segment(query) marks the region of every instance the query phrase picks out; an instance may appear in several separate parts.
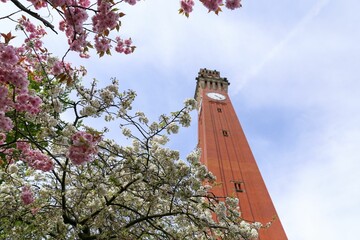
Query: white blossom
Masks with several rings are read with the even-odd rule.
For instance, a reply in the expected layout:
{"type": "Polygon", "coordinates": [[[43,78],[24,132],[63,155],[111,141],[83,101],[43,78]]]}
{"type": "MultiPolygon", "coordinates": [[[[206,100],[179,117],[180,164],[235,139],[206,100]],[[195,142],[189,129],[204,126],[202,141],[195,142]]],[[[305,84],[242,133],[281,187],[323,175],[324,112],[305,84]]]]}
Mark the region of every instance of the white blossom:
{"type": "Polygon", "coordinates": [[[18,171],[18,166],[17,168],[16,164],[10,164],[8,167],[8,172],[11,174],[19,172],[18,171]]]}
{"type": "Polygon", "coordinates": [[[252,223],[252,225],[255,229],[259,230],[262,226],[263,225],[259,222],[256,222],[252,223]]]}
{"type": "Polygon", "coordinates": [[[54,99],[53,100],[53,105],[52,103],[55,112],[59,113],[62,112],[63,106],[63,104],[59,101],[60,100],[56,98],[54,99]]]}
{"type": "Polygon", "coordinates": [[[219,202],[215,209],[215,213],[216,213],[218,218],[220,219],[218,220],[223,220],[226,216],[226,211],[227,209],[224,202],[219,202]]]}
{"type": "Polygon", "coordinates": [[[80,109],[80,115],[83,116],[91,116],[97,113],[97,109],[94,107],[90,105],[87,105],[89,106],[85,106],[81,111],[80,109]]]}
{"type": "Polygon", "coordinates": [[[93,107],[98,109],[100,106],[100,101],[96,99],[94,99],[90,101],[90,103],[93,107]]]}
{"type": "Polygon", "coordinates": [[[112,92],[107,89],[103,89],[100,94],[100,98],[101,97],[103,102],[108,105],[109,105],[113,102],[114,98],[114,96],[113,92],[112,92]]]}
{"type": "Polygon", "coordinates": [[[170,134],[177,134],[179,130],[179,126],[175,123],[173,122],[169,124],[167,128],[167,133],[170,134]]]}
{"type": "Polygon", "coordinates": [[[180,117],[179,121],[182,126],[186,127],[190,126],[191,118],[189,113],[185,112],[180,116],[180,117]]]}
{"type": "Polygon", "coordinates": [[[258,231],[257,230],[253,228],[252,230],[251,228],[250,235],[250,239],[257,239],[258,237],[258,231]]]}
{"type": "Polygon", "coordinates": [[[191,98],[192,99],[186,99],[184,103],[185,105],[185,107],[187,107],[189,111],[195,110],[196,108],[196,102],[197,104],[196,100],[191,98]]]}
{"type": "Polygon", "coordinates": [[[123,135],[127,137],[131,137],[131,130],[129,128],[125,128],[125,126],[122,130],[123,135]]]}

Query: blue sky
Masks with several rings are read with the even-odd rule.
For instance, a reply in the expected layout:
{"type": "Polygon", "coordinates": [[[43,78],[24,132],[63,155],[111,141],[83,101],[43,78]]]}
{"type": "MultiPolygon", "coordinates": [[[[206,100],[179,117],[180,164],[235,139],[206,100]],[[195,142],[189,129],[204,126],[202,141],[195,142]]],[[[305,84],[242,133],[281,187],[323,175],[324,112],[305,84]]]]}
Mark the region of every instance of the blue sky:
{"type": "MultiPolygon", "coordinates": [[[[70,59],[87,66],[89,78],[95,76],[104,84],[112,77],[118,77],[121,87],[134,89],[138,94],[134,109],[142,110],[153,118],[160,114],[180,109],[184,99],[194,96],[195,78],[200,68],[216,69],[231,82],[229,93],[251,147],[288,236],[290,240],[335,239],[354,239],[360,215],[360,159],[358,151],[360,146],[360,27],[360,2],[356,0],[306,0],[296,1],[274,0],[243,1],[243,8],[237,11],[225,11],[218,16],[209,13],[198,3],[189,19],[177,14],[178,1],[149,0],[139,2],[135,7],[125,6],[122,31],[123,36],[131,36],[138,49],[131,56],[115,55],[98,60],[95,56],[90,60],[70,59]]],[[[171,146],[180,150],[184,156],[193,149],[197,141],[196,114],[194,111],[192,127],[182,130],[178,136],[174,137],[171,146]]],[[[61,53],[58,40],[50,42],[55,52],[61,53]]],[[[54,39],[59,38],[50,33],[48,37],[54,39]]]]}

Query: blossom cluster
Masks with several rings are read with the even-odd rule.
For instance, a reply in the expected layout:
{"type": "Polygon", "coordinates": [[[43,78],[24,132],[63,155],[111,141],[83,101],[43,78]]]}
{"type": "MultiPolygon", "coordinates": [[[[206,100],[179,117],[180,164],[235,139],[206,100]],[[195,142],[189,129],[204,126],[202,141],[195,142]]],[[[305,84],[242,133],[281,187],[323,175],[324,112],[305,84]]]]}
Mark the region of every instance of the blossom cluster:
{"type": "Polygon", "coordinates": [[[88,43],[86,40],[87,32],[83,28],[83,24],[89,17],[85,9],[87,6],[80,5],[80,2],[74,1],[74,5],[68,5],[64,13],[65,19],[61,21],[59,27],[61,31],[64,31],[68,39],[68,43],[71,50],[82,53],[85,52],[86,47],[88,43]]]}
{"type": "Polygon", "coordinates": [[[81,131],[74,133],[71,139],[72,143],[69,149],[68,156],[70,160],[71,160],[73,164],[78,165],[82,164],[86,162],[92,161],[94,156],[98,151],[97,146],[101,138],[99,135],[89,133],[82,131],[81,131]]]}
{"type": "MultiPolygon", "coordinates": [[[[89,0],[55,0],[51,1],[41,0],[29,0],[35,9],[37,10],[51,6],[53,8],[60,14],[62,19],[59,23],[59,30],[64,32],[68,41],[69,49],[79,53],[80,57],[87,58],[89,57],[89,49],[94,47],[99,55],[109,54],[113,43],[115,43],[116,51],[120,53],[131,54],[135,48],[131,44],[130,40],[119,40],[121,37],[114,38],[109,35],[111,31],[115,30],[119,31],[121,24],[119,19],[125,15],[114,6],[124,1],[116,3],[112,1],[97,1],[94,3],[89,0]],[[90,35],[94,37],[92,41],[88,39],[90,35]],[[87,28],[87,24],[91,26],[91,28],[87,28]]],[[[41,47],[42,43],[36,35],[39,36],[47,33],[41,28],[35,28],[33,24],[27,19],[24,17],[18,21],[25,29],[25,30],[31,33],[27,40],[29,44],[34,45],[39,48],[41,47]]],[[[125,2],[131,5],[135,5],[139,0],[125,0],[125,2]]],[[[56,31],[55,28],[51,26],[52,30],[56,31]]],[[[1,2],[6,2],[5,0],[1,2]]]]}
{"type": "Polygon", "coordinates": [[[125,0],[125,2],[131,5],[135,5],[137,2],[138,1],[140,0],[125,0]]]}
{"type": "Polygon", "coordinates": [[[6,139],[6,135],[4,133],[0,133],[0,145],[4,144],[6,139]]]}
{"type": "Polygon", "coordinates": [[[22,160],[28,164],[31,167],[37,170],[41,170],[45,172],[53,169],[53,163],[49,157],[38,150],[36,148],[35,150],[31,148],[30,144],[24,141],[19,141],[16,143],[17,149],[21,151],[20,158],[22,160]]]}
{"type": "MultiPolygon", "coordinates": [[[[28,18],[22,17],[19,21],[20,28],[22,28],[26,33],[27,31],[27,37],[24,42],[25,42],[24,49],[30,51],[34,49],[35,50],[39,50],[43,51],[42,47],[43,43],[41,39],[42,38],[46,35],[46,31],[42,27],[38,26],[35,26],[28,18]]],[[[43,59],[41,60],[46,60],[46,55],[42,54],[38,56],[43,59]]]]}
{"type": "Polygon", "coordinates": [[[130,38],[125,40],[121,39],[120,37],[116,37],[116,40],[117,44],[115,48],[115,51],[122,53],[129,54],[133,52],[135,47],[133,46],[132,45],[132,40],[130,38]]]}
{"type": "Polygon", "coordinates": [[[32,114],[36,114],[40,111],[40,107],[42,102],[40,98],[31,94],[28,90],[29,81],[27,78],[27,73],[25,68],[18,64],[20,57],[18,53],[22,49],[17,49],[10,45],[0,43],[0,132],[9,132],[13,127],[13,123],[11,119],[5,115],[6,113],[15,109],[21,112],[26,112],[32,114]],[[12,97],[12,94],[16,96],[15,101],[12,97]]]}
{"type": "Polygon", "coordinates": [[[55,60],[53,64],[52,68],[50,72],[51,73],[55,76],[58,76],[64,73],[68,75],[70,75],[74,74],[74,73],[73,69],[72,69],[70,64],[66,62],[58,60],[55,60]]]}
{"type": "MultiPolygon", "coordinates": [[[[208,12],[212,11],[216,13],[216,14],[221,11],[221,6],[224,5],[222,0],[200,0],[205,7],[210,11],[208,12]]],[[[188,17],[190,12],[192,12],[194,4],[194,0],[181,0],[180,3],[180,8],[179,12],[184,14],[188,17]]],[[[225,7],[232,10],[236,9],[241,7],[241,0],[226,0],[225,3],[225,7]]]]}
{"type": "Polygon", "coordinates": [[[114,29],[117,25],[120,17],[115,11],[112,11],[112,4],[108,1],[98,1],[97,4],[97,8],[98,13],[92,17],[93,31],[97,32],[98,33],[102,33],[106,31],[106,30],[110,30],[114,29]]]}
{"type": "Polygon", "coordinates": [[[25,205],[27,205],[31,204],[34,200],[33,192],[31,190],[29,186],[24,186],[22,189],[21,195],[21,199],[25,205]]]}
{"type": "Polygon", "coordinates": [[[0,111],[0,131],[8,132],[9,131],[13,128],[13,124],[11,119],[8,117],[4,115],[6,114],[2,111],[0,111]]]}
{"type": "Polygon", "coordinates": [[[237,8],[239,8],[243,5],[241,5],[241,0],[226,0],[225,6],[229,9],[233,10],[237,8]]]}
{"type": "MultiPolygon", "coordinates": [[[[121,51],[119,51],[119,40],[112,40],[109,36],[110,31],[115,30],[113,29],[119,30],[120,26],[119,18],[125,15],[114,8],[115,4],[111,1],[97,1],[96,4],[91,4],[90,0],[53,0],[52,5],[60,11],[63,11],[64,19],[59,24],[59,29],[65,33],[67,37],[70,50],[80,53],[80,57],[87,58],[89,57],[88,49],[94,47],[88,39],[89,34],[94,34],[94,46],[99,56],[103,56],[105,53],[110,54],[110,50],[112,46],[112,42],[116,42],[117,44],[116,52],[128,54],[133,52],[134,48],[125,48],[121,51]],[[84,26],[91,24],[92,28],[91,30],[85,28],[84,26]],[[87,21],[91,15],[88,14],[92,14],[91,19],[91,23],[87,21]],[[96,9],[91,7],[96,6],[96,9]]],[[[124,0],[131,5],[133,5],[139,0],[124,0]]]]}
{"type": "Polygon", "coordinates": [[[28,94],[21,94],[16,97],[15,109],[21,112],[27,112],[31,114],[36,114],[40,112],[40,106],[42,102],[42,100],[37,96],[32,96],[28,94]]]}
{"type": "Polygon", "coordinates": [[[181,7],[181,8],[185,13],[186,14],[190,14],[188,13],[192,12],[194,4],[194,1],[192,0],[182,0],[180,1],[181,7]]]}
{"type": "Polygon", "coordinates": [[[219,7],[223,4],[223,0],[200,0],[206,8],[210,11],[218,11],[219,7]]]}

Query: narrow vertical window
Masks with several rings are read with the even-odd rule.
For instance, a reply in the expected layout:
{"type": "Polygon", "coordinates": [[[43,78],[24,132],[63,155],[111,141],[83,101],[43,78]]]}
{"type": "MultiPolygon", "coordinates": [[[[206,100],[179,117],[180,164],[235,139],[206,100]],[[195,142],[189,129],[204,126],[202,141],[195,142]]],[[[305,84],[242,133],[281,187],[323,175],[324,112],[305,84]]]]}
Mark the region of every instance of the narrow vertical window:
{"type": "Polygon", "coordinates": [[[239,181],[232,181],[234,184],[234,188],[236,192],[244,192],[243,186],[243,182],[239,181]]]}
{"type": "Polygon", "coordinates": [[[223,132],[223,136],[228,137],[228,131],[226,130],[221,131],[223,132]]]}

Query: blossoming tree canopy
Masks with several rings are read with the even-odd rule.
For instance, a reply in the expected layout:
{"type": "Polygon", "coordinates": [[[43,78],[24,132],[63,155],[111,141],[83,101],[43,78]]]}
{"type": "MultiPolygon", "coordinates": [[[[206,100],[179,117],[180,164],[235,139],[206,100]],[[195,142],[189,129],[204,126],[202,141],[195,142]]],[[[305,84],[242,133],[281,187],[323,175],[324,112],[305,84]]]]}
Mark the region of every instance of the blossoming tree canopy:
{"type": "Polygon", "coordinates": [[[0,146],[2,163],[0,170],[1,177],[0,192],[0,236],[5,238],[44,239],[181,239],[204,239],[220,237],[226,239],[254,239],[257,235],[257,230],[262,226],[258,223],[247,223],[241,218],[236,199],[229,198],[224,202],[219,202],[216,197],[208,194],[215,179],[199,161],[199,151],[195,151],[189,155],[186,162],[179,159],[179,152],[170,149],[165,146],[169,139],[168,135],[177,133],[180,126],[188,126],[190,119],[189,111],[195,108],[196,102],[191,99],[186,101],[182,110],[160,116],[158,121],[152,122],[141,112],[132,113],[131,106],[136,94],[132,91],[120,92],[117,80],[103,89],[97,89],[95,82],[87,89],[77,81],[67,87],[60,84],[56,80],[46,81],[40,86],[47,91],[37,90],[42,99],[42,111],[36,115],[26,114],[15,115],[15,110],[9,111],[8,115],[14,125],[0,146]],[[124,138],[131,140],[132,144],[128,146],[120,146],[113,140],[105,138],[106,128],[94,129],[81,123],[82,119],[103,118],[106,122],[117,121],[124,138]],[[66,110],[73,110],[73,121],[66,121],[59,116],[66,110]],[[73,99],[68,98],[71,90],[78,96],[73,99]],[[53,108],[55,96],[58,101],[57,108],[53,108]],[[40,157],[30,158],[38,153],[40,157]],[[201,185],[206,181],[208,185],[201,185]]]}
{"type": "MultiPolygon", "coordinates": [[[[74,51],[79,53],[80,57],[89,58],[89,49],[94,48],[99,56],[106,54],[110,54],[113,46],[116,52],[128,54],[132,53],[135,49],[130,38],[124,39],[118,36],[112,37],[111,32],[120,30],[121,23],[120,19],[126,15],[118,9],[119,5],[123,3],[134,5],[141,0],[123,0],[119,1],[109,0],[98,0],[98,1],[84,0],[27,0],[32,6],[28,7],[18,0],[0,0],[4,3],[11,2],[25,15],[29,15],[35,20],[41,21],[48,28],[57,33],[58,29],[66,34],[69,46],[69,50],[74,51]],[[42,17],[37,12],[43,9],[47,9],[49,17],[53,21],[52,14],[58,14],[61,20],[56,27],[49,20],[42,17]]],[[[199,0],[206,9],[210,12],[214,12],[217,14],[222,11],[221,7],[225,5],[226,8],[233,10],[241,7],[241,0],[199,0]]],[[[180,0],[180,6],[179,13],[184,14],[189,18],[189,13],[193,11],[194,0],[180,0]]],[[[34,26],[23,23],[24,27],[26,27],[28,32],[34,32],[34,26]]],[[[13,14],[2,18],[11,18],[13,14]]],[[[23,21],[29,21],[24,16],[23,21]]]]}
{"type": "MultiPolygon", "coordinates": [[[[208,193],[215,181],[214,177],[199,161],[199,151],[195,150],[184,162],[179,157],[179,152],[166,147],[170,135],[178,133],[180,126],[187,127],[190,123],[190,113],[197,104],[191,99],[186,101],[183,108],[167,115],[161,115],[158,121],[150,121],[143,112],[132,112],[132,104],[136,95],[134,91],[120,91],[117,80],[113,79],[110,85],[98,89],[95,79],[89,88],[81,84],[87,69],[74,67],[64,59],[69,51],[79,52],[80,57],[88,58],[93,47],[98,55],[110,54],[113,47],[116,52],[130,54],[135,49],[130,38],[112,36],[112,32],[120,31],[120,19],[126,15],[115,7],[121,4],[135,5],[139,0],[106,1],[72,0],[31,0],[26,7],[24,1],[12,0],[1,0],[1,4],[12,4],[21,11],[0,17],[1,22],[8,20],[17,24],[16,28],[24,37],[22,43],[13,46],[15,36],[12,32],[1,33],[0,44],[0,239],[220,239],[255,239],[261,224],[247,222],[241,218],[236,199],[228,198],[224,203],[208,193]],[[69,47],[62,58],[56,58],[48,51],[43,40],[48,30],[65,32],[69,47]],[[96,119],[106,122],[116,121],[119,127],[117,138],[126,138],[132,143],[128,146],[121,146],[115,140],[106,138],[107,129],[105,125],[94,128],[85,124],[84,120],[96,119]],[[46,9],[50,14],[58,14],[61,19],[57,27],[37,12],[46,9]],[[46,28],[34,25],[34,21],[43,24],[46,28]],[[63,118],[65,112],[72,117],[63,118]]],[[[218,0],[201,0],[202,4],[211,11],[218,13],[224,3],[218,0]]],[[[182,0],[180,12],[188,16],[195,3],[190,0],[182,0]]],[[[226,0],[225,7],[232,9],[242,6],[238,0],[226,0]]]]}

